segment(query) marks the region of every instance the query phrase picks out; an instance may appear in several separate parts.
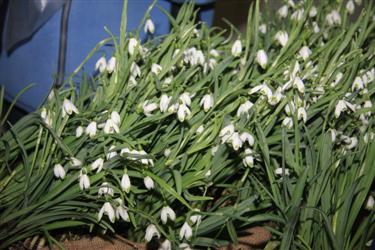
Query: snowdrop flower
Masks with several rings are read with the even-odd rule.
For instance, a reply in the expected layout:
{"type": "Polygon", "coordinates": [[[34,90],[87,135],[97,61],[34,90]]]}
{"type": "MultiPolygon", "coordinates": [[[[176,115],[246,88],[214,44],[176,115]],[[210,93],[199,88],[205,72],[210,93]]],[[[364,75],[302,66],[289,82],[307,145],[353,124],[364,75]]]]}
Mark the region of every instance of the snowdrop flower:
{"type": "Polygon", "coordinates": [[[150,18],[148,18],[145,23],[144,27],[144,31],[145,33],[154,34],[155,30],[155,26],[153,22],[150,18]]]}
{"type": "Polygon", "coordinates": [[[85,171],[85,169],[81,169],[79,176],[79,184],[81,191],[86,190],[90,188],[90,180],[88,176],[85,171]]]}
{"type": "Polygon", "coordinates": [[[336,118],[339,118],[342,112],[346,111],[348,108],[349,107],[353,112],[355,111],[355,107],[350,103],[344,100],[339,100],[335,108],[335,110],[334,114],[336,118]]]}
{"type": "MultiPolygon", "coordinates": [[[[193,226],[195,224],[199,225],[201,221],[201,217],[203,217],[199,214],[196,213],[194,214],[193,215],[189,217],[189,219],[193,226]]],[[[195,209],[192,211],[199,212],[201,211],[199,209],[195,209]]]]}
{"type": "Polygon", "coordinates": [[[108,62],[106,69],[107,69],[107,72],[111,74],[113,72],[114,72],[116,65],[116,59],[115,57],[111,57],[109,61],[108,62]]]}
{"type": "Polygon", "coordinates": [[[154,182],[151,177],[147,176],[145,177],[144,178],[144,184],[147,189],[150,190],[155,188],[154,182]]]}
{"type": "Polygon", "coordinates": [[[278,31],[275,36],[275,38],[282,47],[283,47],[287,44],[288,40],[288,33],[285,31],[278,31]]]}
{"type": "Polygon", "coordinates": [[[134,62],[132,62],[130,69],[131,77],[132,75],[135,79],[137,76],[141,76],[141,72],[139,66],[134,62]]]}
{"type": "Polygon", "coordinates": [[[158,238],[160,238],[160,234],[155,225],[154,224],[150,224],[146,229],[145,238],[146,242],[150,242],[153,238],[155,235],[158,238]]]}
{"type": "Polygon", "coordinates": [[[334,142],[336,141],[337,134],[337,130],[333,129],[330,129],[331,137],[331,141],[334,142]]]}
{"type": "Polygon", "coordinates": [[[63,102],[62,111],[62,115],[63,119],[67,114],[68,116],[71,115],[73,113],[79,114],[79,112],[75,105],[69,100],[65,98],[63,102]]]}
{"type": "MultiPolygon", "coordinates": [[[[41,115],[40,115],[43,121],[50,127],[52,126],[52,120],[49,110],[48,112],[46,108],[42,108],[41,115]]],[[[53,93],[52,91],[51,93],[53,93]]]]}
{"type": "Polygon", "coordinates": [[[56,178],[64,179],[66,174],[65,170],[62,166],[61,164],[57,164],[55,165],[54,166],[54,174],[56,178]]]}
{"type": "Polygon", "coordinates": [[[282,123],[282,127],[283,126],[287,128],[290,129],[293,127],[293,119],[289,117],[285,117],[282,123]]]}
{"type": "Polygon", "coordinates": [[[266,24],[261,24],[259,27],[259,31],[263,34],[265,34],[267,32],[267,28],[266,24]]]}
{"type": "Polygon", "coordinates": [[[301,107],[299,109],[298,107],[297,116],[298,120],[301,120],[302,119],[305,124],[307,120],[307,113],[305,109],[306,108],[301,107]]]}
{"type": "Polygon", "coordinates": [[[97,173],[99,173],[102,169],[104,165],[104,160],[101,158],[96,159],[91,165],[91,169],[93,170],[96,170],[97,168],[97,173]]]}
{"type": "Polygon", "coordinates": [[[259,65],[264,69],[265,69],[268,61],[268,58],[266,52],[263,50],[259,50],[256,55],[256,60],[259,65]]]}
{"type": "Polygon", "coordinates": [[[327,14],[326,18],[326,22],[327,22],[329,26],[341,25],[341,17],[337,10],[333,10],[333,11],[328,14],[327,14]]]}
{"type": "Polygon", "coordinates": [[[202,51],[201,50],[197,50],[194,56],[194,61],[195,63],[193,64],[198,64],[202,66],[204,65],[205,59],[205,58],[202,51]]]}
{"type": "Polygon", "coordinates": [[[211,94],[208,94],[204,95],[200,103],[200,106],[203,106],[204,111],[206,112],[211,108],[213,107],[214,103],[213,95],[211,94]]]}
{"type": "Polygon", "coordinates": [[[358,144],[358,139],[355,137],[350,137],[348,141],[349,142],[347,146],[346,144],[346,148],[350,150],[351,149],[355,148],[358,144]]]}
{"type": "Polygon", "coordinates": [[[162,72],[162,67],[159,65],[155,63],[153,63],[151,67],[151,72],[157,75],[160,74],[161,70],[162,72]]]}
{"type": "Polygon", "coordinates": [[[313,25],[313,29],[314,33],[319,33],[320,31],[320,29],[317,23],[318,22],[313,22],[312,25],[313,25]]]}
{"type": "Polygon", "coordinates": [[[291,102],[287,103],[284,109],[287,115],[290,116],[295,112],[295,107],[294,102],[291,102]]]}
{"type": "Polygon", "coordinates": [[[85,129],[81,126],[78,126],[76,129],[76,137],[78,138],[83,134],[84,130],[85,129]]]}
{"type": "Polygon", "coordinates": [[[144,115],[149,116],[150,116],[152,112],[158,108],[158,105],[155,103],[149,103],[149,102],[147,99],[143,104],[143,111],[144,115]]]}
{"type": "Polygon", "coordinates": [[[268,103],[273,106],[279,103],[284,96],[282,93],[282,88],[280,87],[278,87],[274,94],[273,94],[270,96],[268,96],[268,103]]]}
{"type": "Polygon", "coordinates": [[[342,72],[338,72],[335,77],[335,79],[330,85],[331,87],[335,87],[341,80],[343,76],[343,73],[342,72]]]}
{"type": "Polygon", "coordinates": [[[246,102],[240,105],[237,111],[236,116],[239,117],[244,114],[246,114],[248,119],[249,114],[248,116],[249,109],[250,110],[253,106],[254,104],[252,102],[248,101],[246,101],[246,102]]]}
{"type": "Polygon", "coordinates": [[[209,178],[207,177],[211,176],[211,172],[212,174],[211,170],[208,170],[205,175],[205,177],[209,178]]]}
{"type": "Polygon", "coordinates": [[[220,55],[218,51],[214,49],[211,49],[209,53],[211,56],[215,57],[219,57],[219,55],[220,55]]]}
{"type": "Polygon", "coordinates": [[[292,12],[291,18],[292,20],[299,21],[303,18],[304,13],[304,9],[300,9],[296,10],[293,14],[292,12]]]}
{"type": "Polygon", "coordinates": [[[178,106],[177,115],[180,122],[184,122],[186,118],[188,118],[191,114],[191,112],[189,108],[184,104],[178,106]]]}
{"type": "Polygon", "coordinates": [[[172,82],[173,78],[174,77],[169,77],[165,78],[165,79],[163,83],[164,85],[168,85],[172,82]]]}
{"type": "Polygon", "coordinates": [[[160,99],[160,103],[159,108],[160,106],[160,111],[163,113],[167,111],[169,106],[169,104],[172,98],[165,94],[163,94],[160,99]]]}
{"type": "Polygon", "coordinates": [[[128,47],[128,51],[131,56],[135,53],[137,48],[139,45],[139,43],[137,39],[135,38],[130,38],[129,40],[128,47]]]}
{"type": "Polygon", "coordinates": [[[346,5],[346,9],[349,14],[353,14],[355,9],[355,6],[353,1],[351,0],[349,0],[346,5]]]}
{"type": "Polygon", "coordinates": [[[368,210],[373,210],[374,208],[375,201],[373,196],[371,195],[369,195],[368,199],[367,199],[365,208],[368,210]]]}
{"type": "Polygon", "coordinates": [[[176,215],[172,208],[171,208],[168,206],[164,206],[161,211],[161,220],[163,224],[166,224],[168,219],[168,216],[171,221],[175,221],[176,217],[176,215]]]}
{"type": "Polygon", "coordinates": [[[119,133],[119,127],[112,119],[108,119],[105,124],[104,127],[104,133],[106,134],[119,133]]]}
{"type": "Polygon", "coordinates": [[[263,84],[256,86],[252,88],[249,92],[250,95],[255,93],[259,92],[263,95],[267,97],[267,99],[270,99],[272,96],[272,91],[266,84],[263,84]]]}
{"type": "Polygon", "coordinates": [[[284,175],[289,176],[290,174],[289,169],[287,169],[285,168],[283,172],[283,168],[278,168],[276,169],[275,170],[275,174],[278,175],[284,175]]]}
{"type": "Polygon", "coordinates": [[[192,229],[187,222],[185,222],[180,230],[179,236],[181,241],[182,240],[185,238],[187,240],[189,240],[192,236],[192,229]]]}
{"type": "Polygon", "coordinates": [[[98,214],[98,220],[99,222],[102,218],[103,214],[106,214],[112,223],[116,222],[115,221],[115,212],[112,206],[109,202],[105,202],[100,210],[98,214]]]}
{"type": "Polygon", "coordinates": [[[208,64],[207,64],[209,69],[212,70],[214,69],[217,64],[217,61],[215,59],[211,58],[208,60],[208,64]]]}
{"type": "Polygon", "coordinates": [[[249,145],[252,146],[253,146],[255,141],[253,136],[249,133],[247,132],[243,132],[242,134],[241,132],[240,138],[243,143],[248,142],[249,145]]]}
{"type": "Polygon", "coordinates": [[[299,78],[298,76],[294,78],[293,83],[293,87],[299,89],[297,90],[301,93],[304,93],[305,89],[304,84],[300,77],[299,78]]]}
{"type": "MultiPolygon", "coordinates": [[[[152,159],[146,158],[141,158],[140,160],[142,164],[146,165],[150,165],[153,166],[154,164],[152,159]]],[[[148,156],[146,152],[143,150],[142,150],[137,153],[144,156],[148,156]]]]}
{"type": "Polygon", "coordinates": [[[235,57],[240,57],[242,50],[242,44],[240,40],[236,40],[233,44],[231,51],[232,55],[235,57]]]}
{"type": "Polygon", "coordinates": [[[252,154],[253,154],[252,150],[248,148],[246,149],[245,150],[245,157],[243,158],[243,162],[244,166],[250,167],[250,168],[254,166],[254,159],[252,154]]]}
{"type": "Polygon", "coordinates": [[[362,78],[357,76],[354,80],[353,84],[352,85],[352,91],[359,90],[363,89],[364,87],[364,83],[362,79],[362,78]]]}
{"type": "Polygon", "coordinates": [[[287,5],[283,5],[277,12],[277,14],[278,14],[280,18],[284,18],[287,17],[288,13],[288,7],[287,5]]]}
{"type": "Polygon", "coordinates": [[[186,243],[182,243],[180,244],[179,245],[179,249],[182,250],[192,250],[188,244],[186,243]]]}
{"type": "Polygon", "coordinates": [[[236,132],[232,134],[231,139],[233,149],[236,151],[240,148],[242,147],[243,143],[239,134],[239,133],[236,132]]]}
{"type": "Polygon", "coordinates": [[[106,156],[107,160],[109,160],[116,156],[117,154],[118,153],[114,150],[115,148],[116,147],[112,145],[109,149],[108,152],[106,156]]]}
{"type": "Polygon", "coordinates": [[[127,173],[124,173],[121,180],[121,189],[127,193],[129,193],[130,192],[131,184],[129,176],[127,173]]]}
{"type": "Polygon", "coordinates": [[[160,245],[158,249],[159,250],[172,250],[171,242],[167,239],[165,239],[160,245]]]}
{"type": "Polygon", "coordinates": [[[300,55],[302,59],[306,61],[311,54],[312,53],[310,49],[308,48],[310,47],[304,46],[299,50],[299,55],[300,55]]]}
{"type": "Polygon", "coordinates": [[[114,123],[118,126],[120,126],[121,119],[119,113],[116,111],[112,111],[111,114],[111,118],[114,123]]]}
{"type": "Polygon", "coordinates": [[[75,157],[71,157],[70,160],[70,164],[74,167],[78,167],[82,166],[82,162],[76,158],[75,157]]]}
{"type": "Polygon", "coordinates": [[[86,133],[87,134],[88,134],[90,138],[92,138],[96,135],[97,127],[97,123],[93,121],[94,122],[92,122],[87,126],[85,131],[86,133]]]}
{"type": "Polygon", "coordinates": [[[187,106],[190,106],[191,105],[191,101],[190,94],[187,92],[185,92],[179,96],[179,99],[182,103],[183,104],[187,106]]]}
{"type": "Polygon", "coordinates": [[[123,203],[123,200],[120,198],[116,198],[115,200],[118,204],[118,206],[116,208],[115,215],[117,219],[121,219],[120,218],[127,222],[131,221],[130,220],[128,212],[123,203]]]}
{"type": "Polygon", "coordinates": [[[202,133],[203,133],[204,129],[204,127],[205,126],[201,125],[197,128],[196,132],[198,135],[202,133]]]}
{"type": "Polygon", "coordinates": [[[137,85],[137,82],[135,78],[131,75],[130,76],[128,82],[128,86],[129,88],[137,85]]]}
{"type": "Polygon", "coordinates": [[[165,157],[169,157],[170,153],[171,155],[171,150],[172,149],[168,148],[164,150],[164,155],[165,157]]]}
{"type": "Polygon", "coordinates": [[[219,134],[219,135],[222,139],[222,143],[224,143],[231,138],[232,134],[233,134],[235,129],[233,124],[228,124],[230,125],[227,125],[223,128],[221,130],[219,134]]]}
{"type": "Polygon", "coordinates": [[[215,155],[218,150],[219,146],[218,145],[214,146],[211,150],[211,155],[214,156],[215,156],[215,155]]]}
{"type": "Polygon", "coordinates": [[[107,64],[105,57],[101,57],[96,63],[95,66],[95,70],[99,70],[100,73],[104,72],[106,70],[107,64]]]}
{"type": "Polygon", "coordinates": [[[98,191],[98,194],[101,195],[108,195],[112,196],[114,195],[114,191],[112,187],[110,187],[108,182],[103,182],[101,185],[101,186],[98,191]]]}
{"type": "Polygon", "coordinates": [[[313,18],[314,17],[317,15],[317,8],[314,6],[313,5],[310,9],[309,13],[309,17],[313,18]]]}
{"type": "MultiPolygon", "coordinates": [[[[372,108],[373,105],[372,104],[371,100],[366,100],[363,106],[363,108],[372,108]]],[[[368,117],[369,116],[371,115],[371,111],[369,111],[365,113],[368,117]]]]}

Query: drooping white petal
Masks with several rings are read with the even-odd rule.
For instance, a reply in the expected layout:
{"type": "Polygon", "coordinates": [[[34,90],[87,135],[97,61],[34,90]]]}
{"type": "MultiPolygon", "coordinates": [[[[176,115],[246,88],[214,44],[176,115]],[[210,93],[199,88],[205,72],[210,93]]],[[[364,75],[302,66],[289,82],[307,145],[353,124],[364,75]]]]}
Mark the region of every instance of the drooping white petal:
{"type": "Polygon", "coordinates": [[[135,38],[131,38],[129,39],[128,50],[129,54],[132,55],[137,51],[138,51],[139,43],[137,39],[135,38]]]}
{"type": "Polygon", "coordinates": [[[145,238],[146,242],[150,242],[153,238],[154,237],[160,238],[160,234],[155,225],[154,224],[150,224],[146,229],[145,238]]]}
{"type": "Polygon", "coordinates": [[[264,50],[260,50],[257,52],[256,59],[257,63],[264,69],[266,68],[268,62],[268,58],[266,52],[264,50]]]}
{"type": "Polygon", "coordinates": [[[275,38],[282,47],[283,47],[287,44],[288,40],[288,33],[285,31],[278,31],[275,36],[275,38]]]}
{"type": "Polygon", "coordinates": [[[84,130],[85,129],[81,126],[78,126],[76,129],[76,137],[78,138],[83,134],[84,130]]]}
{"type": "Polygon", "coordinates": [[[154,34],[155,30],[155,26],[153,22],[150,18],[148,18],[145,23],[144,30],[145,34],[146,33],[154,34]]]}
{"type": "Polygon", "coordinates": [[[145,177],[144,178],[144,184],[147,189],[150,190],[155,188],[154,183],[154,182],[151,177],[147,176],[145,177]]]}
{"type": "Polygon", "coordinates": [[[87,134],[88,134],[90,138],[92,138],[96,135],[97,129],[97,123],[94,121],[92,122],[87,126],[85,131],[86,133],[87,134]]]}
{"type": "Polygon", "coordinates": [[[187,222],[184,222],[183,226],[181,227],[179,235],[181,241],[182,240],[185,238],[187,240],[189,240],[192,236],[192,229],[187,222]]]}
{"type": "Polygon", "coordinates": [[[235,57],[240,57],[242,50],[242,44],[240,40],[236,40],[233,44],[231,51],[232,55],[235,57]]]}
{"type": "Polygon", "coordinates": [[[116,59],[115,57],[111,57],[107,64],[107,67],[106,68],[108,73],[111,73],[109,74],[113,73],[116,67],[116,59]]]}
{"type": "Polygon", "coordinates": [[[130,191],[131,186],[131,182],[128,174],[124,173],[126,174],[123,174],[121,181],[121,186],[122,190],[126,192],[127,193],[131,192],[130,191]]]}
{"type": "Polygon", "coordinates": [[[168,206],[164,206],[161,211],[161,215],[160,215],[162,223],[165,224],[167,223],[168,217],[171,221],[175,221],[176,217],[176,215],[172,208],[171,208],[168,206]]]}
{"type": "Polygon", "coordinates": [[[66,174],[65,170],[61,164],[56,164],[54,167],[54,174],[56,178],[64,179],[66,174]]]}
{"type": "Polygon", "coordinates": [[[163,94],[160,99],[160,103],[159,108],[160,106],[160,111],[163,113],[167,111],[171,100],[172,98],[165,94],[163,94]]]}
{"type": "Polygon", "coordinates": [[[99,158],[95,160],[91,165],[91,169],[93,170],[97,170],[97,174],[98,173],[102,170],[104,164],[104,160],[101,158],[99,158]]]}
{"type": "Polygon", "coordinates": [[[95,70],[99,70],[100,73],[104,72],[106,70],[107,64],[105,57],[101,57],[96,63],[95,66],[95,70]]]}
{"type": "Polygon", "coordinates": [[[213,95],[211,94],[207,94],[205,95],[204,95],[200,103],[200,106],[203,106],[204,111],[206,112],[213,107],[214,103],[213,95]]]}

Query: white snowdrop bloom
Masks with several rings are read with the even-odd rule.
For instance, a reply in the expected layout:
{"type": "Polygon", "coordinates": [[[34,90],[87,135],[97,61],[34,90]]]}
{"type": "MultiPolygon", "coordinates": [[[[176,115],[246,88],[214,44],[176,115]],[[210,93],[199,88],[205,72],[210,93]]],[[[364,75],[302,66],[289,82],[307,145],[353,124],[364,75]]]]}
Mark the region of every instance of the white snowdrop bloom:
{"type": "Polygon", "coordinates": [[[188,244],[186,243],[182,243],[180,244],[179,245],[179,249],[182,250],[192,250],[188,244]]]}
{"type": "Polygon", "coordinates": [[[218,145],[214,146],[211,150],[211,155],[214,156],[218,150],[219,146],[220,145],[218,145]]]}
{"type": "Polygon", "coordinates": [[[51,127],[52,125],[52,120],[49,110],[48,112],[46,108],[42,108],[41,113],[40,115],[42,119],[47,125],[51,127]]]}
{"type": "Polygon", "coordinates": [[[150,18],[148,18],[145,23],[144,27],[144,31],[145,33],[154,34],[155,30],[155,26],[153,22],[150,18]]]}
{"type": "MultiPolygon", "coordinates": [[[[371,100],[366,100],[363,106],[363,108],[372,108],[373,105],[372,104],[371,100]]],[[[369,111],[365,113],[368,117],[369,116],[371,115],[371,111],[369,111]]]]}
{"type": "Polygon", "coordinates": [[[211,170],[209,170],[205,173],[205,177],[209,178],[207,177],[211,176],[212,173],[211,170]]]}
{"type": "Polygon", "coordinates": [[[119,133],[119,128],[117,124],[111,119],[108,119],[105,124],[104,127],[104,133],[106,134],[119,133]]]}
{"type": "Polygon", "coordinates": [[[270,96],[268,96],[268,103],[273,106],[274,106],[280,102],[285,96],[282,93],[282,88],[280,87],[278,87],[276,91],[270,96]]]}
{"type": "Polygon", "coordinates": [[[234,132],[236,133],[233,133],[230,139],[232,144],[233,149],[236,151],[240,148],[242,147],[243,143],[239,134],[240,133],[234,132]]]}
{"type": "Polygon", "coordinates": [[[116,65],[116,59],[115,57],[111,57],[107,64],[107,67],[106,68],[108,73],[113,73],[115,69],[116,65]]]}
{"type": "Polygon", "coordinates": [[[283,172],[283,168],[278,168],[276,169],[275,170],[275,174],[278,175],[284,175],[289,176],[290,174],[289,169],[285,168],[283,172]]]}
{"type": "Polygon", "coordinates": [[[351,149],[355,148],[358,144],[358,140],[357,137],[351,137],[350,136],[348,145],[346,145],[346,148],[350,150],[351,149]]]}
{"type": "Polygon", "coordinates": [[[283,47],[287,44],[288,40],[288,33],[285,31],[278,31],[275,36],[275,38],[282,47],[283,47]]]}
{"type": "Polygon", "coordinates": [[[141,76],[141,74],[140,67],[134,62],[132,62],[130,69],[131,76],[135,78],[139,76],[141,76]]]}
{"type": "Polygon", "coordinates": [[[79,114],[79,112],[75,105],[69,100],[65,98],[63,102],[62,109],[62,117],[65,117],[67,114],[68,116],[71,115],[73,113],[79,114]]]}
{"type": "Polygon", "coordinates": [[[264,69],[265,69],[268,61],[268,58],[266,52],[263,50],[259,50],[256,55],[256,60],[259,65],[264,69]]]}
{"type": "Polygon", "coordinates": [[[299,55],[300,55],[302,59],[306,61],[311,54],[313,52],[308,48],[310,47],[304,46],[299,50],[299,55]]]}
{"type": "Polygon", "coordinates": [[[172,149],[169,148],[165,149],[163,154],[164,154],[165,157],[169,157],[170,153],[171,155],[171,150],[172,149]]]}
{"type": "Polygon", "coordinates": [[[75,167],[79,167],[82,166],[82,162],[78,159],[74,157],[72,157],[71,156],[70,161],[71,166],[75,167]]]}
{"type": "Polygon", "coordinates": [[[368,210],[373,210],[374,208],[375,199],[374,198],[372,195],[369,195],[368,199],[367,199],[365,208],[368,210]]]}
{"type": "Polygon", "coordinates": [[[243,143],[247,142],[250,146],[253,146],[255,141],[253,136],[249,133],[247,132],[243,132],[242,134],[241,132],[240,138],[243,143]]]}
{"type": "Polygon", "coordinates": [[[313,22],[312,25],[313,25],[313,29],[314,33],[319,33],[320,31],[320,29],[317,23],[318,22],[313,22]]]}
{"type": "Polygon", "coordinates": [[[298,120],[302,120],[305,124],[307,120],[307,113],[305,108],[304,107],[300,107],[299,109],[298,107],[297,116],[298,120]]]}
{"type": "Polygon", "coordinates": [[[191,105],[191,101],[190,94],[187,92],[185,92],[179,96],[179,99],[182,103],[183,104],[187,106],[190,106],[191,105]]]}
{"type": "Polygon", "coordinates": [[[135,78],[131,75],[130,76],[128,82],[128,86],[129,88],[137,85],[137,82],[135,78]]]}
{"type": "Polygon", "coordinates": [[[244,166],[250,167],[250,168],[254,166],[254,162],[253,153],[251,149],[247,148],[245,150],[245,157],[243,158],[243,162],[244,166]]]}
{"type": "Polygon", "coordinates": [[[297,88],[297,89],[300,93],[304,93],[305,91],[304,83],[303,82],[300,77],[295,77],[293,81],[293,87],[296,88],[297,88]]]}
{"type": "Polygon", "coordinates": [[[144,178],[144,184],[147,189],[150,190],[155,188],[154,182],[151,177],[147,176],[145,177],[144,178]]]}
{"type": "Polygon", "coordinates": [[[227,125],[221,129],[220,133],[219,134],[220,138],[221,136],[222,142],[223,143],[224,143],[230,139],[235,130],[234,126],[233,124],[229,124],[227,125]]]}
{"type": "Polygon", "coordinates": [[[79,184],[81,191],[86,190],[90,188],[90,180],[87,174],[85,173],[84,172],[82,168],[79,175],[79,184]]]}
{"type": "Polygon", "coordinates": [[[160,238],[160,234],[155,225],[154,224],[150,224],[146,229],[145,238],[146,242],[150,242],[155,236],[159,239],[160,238]]]}
{"type": "Polygon", "coordinates": [[[220,56],[219,52],[215,49],[211,49],[209,53],[211,56],[215,57],[219,57],[220,56]]]}
{"type": "Polygon", "coordinates": [[[246,115],[248,119],[248,113],[253,106],[255,104],[251,103],[253,102],[247,101],[246,102],[240,105],[237,111],[236,116],[239,117],[244,114],[246,114],[246,115]]]}
{"type": "Polygon", "coordinates": [[[285,128],[291,129],[293,126],[293,119],[290,117],[285,117],[282,123],[282,126],[287,127],[285,128]]]}
{"type": "Polygon", "coordinates": [[[200,102],[200,106],[203,106],[204,111],[207,112],[213,107],[214,103],[213,95],[211,94],[206,94],[206,96],[205,94],[200,102]]]}
{"type": "Polygon", "coordinates": [[[195,58],[196,64],[198,64],[202,66],[203,66],[205,62],[205,58],[202,51],[201,50],[197,50],[195,54],[195,58]]]}
{"type": "Polygon", "coordinates": [[[90,138],[92,138],[96,135],[97,129],[97,123],[94,121],[90,123],[89,124],[86,128],[85,133],[89,135],[90,138]]]}
{"type": "Polygon", "coordinates": [[[54,174],[56,178],[64,179],[66,174],[65,170],[61,164],[58,164],[54,165],[54,174]]]}
{"type": "Polygon", "coordinates": [[[193,211],[193,215],[190,216],[189,219],[193,226],[194,224],[199,225],[201,221],[201,217],[203,217],[199,214],[197,214],[201,211],[198,209],[193,209],[194,212],[193,211]],[[195,211],[197,213],[194,213],[195,211]]]}
{"type": "Polygon", "coordinates": [[[295,6],[295,4],[293,0],[288,0],[287,4],[291,7],[294,8],[295,6]]]}
{"type": "Polygon", "coordinates": [[[163,83],[164,85],[168,85],[172,82],[173,78],[173,77],[170,76],[170,77],[165,78],[164,82],[163,83]]]}
{"type": "Polygon", "coordinates": [[[303,18],[304,13],[304,9],[297,9],[296,11],[292,13],[291,18],[292,20],[299,21],[303,18]]]}
{"type": "Polygon", "coordinates": [[[355,9],[355,6],[353,1],[351,0],[349,0],[346,5],[346,9],[349,14],[353,14],[355,9]]]}
{"type": "Polygon", "coordinates": [[[96,159],[92,164],[91,162],[91,169],[93,170],[97,170],[97,173],[99,173],[102,169],[104,165],[104,159],[100,158],[96,159]]]}
{"type": "Polygon", "coordinates": [[[331,137],[331,141],[334,142],[336,141],[337,135],[337,130],[333,129],[330,129],[331,137]]]}
{"type": "Polygon", "coordinates": [[[258,85],[252,88],[249,92],[250,96],[251,95],[255,93],[260,92],[260,93],[268,98],[271,98],[272,94],[272,90],[265,84],[260,84],[262,85],[258,85]]]}
{"type": "Polygon", "coordinates": [[[335,77],[335,79],[330,85],[331,87],[335,87],[341,80],[343,76],[343,73],[342,72],[338,72],[335,77]]]}
{"type": "Polygon", "coordinates": [[[78,138],[83,134],[84,130],[85,129],[81,126],[78,126],[76,129],[76,137],[78,138]]]}
{"type": "Polygon", "coordinates": [[[160,103],[159,107],[161,112],[163,113],[167,111],[169,106],[169,104],[172,98],[165,94],[163,94],[160,99],[160,103]]]}
{"type": "Polygon", "coordinates": [[[149,116],[150,116],[152,112],[158,108],[158,105],[155,103],[149,103],[149,102],[147,99],[143,104],[143,111],[144,115],[149,116]]]}
{"type": "Polygon", "coordinates": [[[121,120],[119,113],[116,111],[112,111],[111,114],[111,118],[114,123],[118,126],[120,126],[121,120]]]}
{"type": "Polygon", "coordinates": [[[178,106],[177,115],[180,122],[184,122],[191,114],[191,112],[189,108],[184,104],[178,106]]]}
{"type": "Polygon", "coordinates": [[[209,59],[207,64],[209,69],[212,70],[216,67],[217,63],[217,61],[215,59],[211,58],[209,59]]]}
{"type": "Polygon", "coordinates": [[[197,128],[196,132],[198,135],[202,133],[203,133],[204,129],[204,127],[205,126],[201,125],[197,128]]]}
{"type": "Polygon", "coordinates": [[[122,177],[120,187],[121,185],[121,189],[127,193],[131,192],[130,191],[131,186],[131,182],[128,174],[124,173],[122,177]]]}
{"type": "Polygon", "coordinates": [[[334,113],[336,118],[339,118],[342,112],[346,111],[348,108],[349,107],[353,112],[355,111],[355,107],[351,104],[348,102],[344,100],[339,100],[337,104],[336,103],[335,111],[334,113]]]}
{"type": "Polygon", "coordinates": [[[99,222],[102,218],[105,213],[113,224],[115,221],[115,212],[112,206],[109,202],[105,202],[100,210],[98,214],[98,220],[99,222]]]}
{"type": "Polygon", "coordinates": [[[124,156],[126,154],[130,154],[130,149],[126,147],[122,149],[121,148],[120,155],[120,156],[124,156]]]}
{"type": "Polygon", "coordinates": [[[259,31],[263,34],[265,34],[267,32],[267,28],[266,24],[261,24],[259,27],[259,31]]]}
{"type": "Polygon", "coordinates": [[[289,116],[290,116],[294,113],[296,109],[295,110],[295,106],[294,102],[288,102],[285,106],[284,111],[285,109],[285,113],[289,116]]]}
{"type": "Polygon", "coordinates": [[[359,90],[363,89],[364,87],[364,83],[361,77],[357,76],[354,80],[352,86],[352,91],[359,90]]]}
{"type": "Polygon", "coordinates": [[[192,229],[188,223],[186,222],[184,222],[184,223],[180,230],[179,235],[180,240],[183,240],[185,238],[187,240],[189,240],[192,236],[192,229]]]}
{"type": "Polygon", "coordinates": [[[162,69],[162,66],[158,65],[160,64],[153,63],[151,67],[151,72],[157,75],[161,73],[162,69]]]}
{"type": "Polygon", "coordinates": [[[130,38],[129,40],[128,47],[128,51],[131,56],[137,51],[138,51],[139,43],[137,39],[135,38],[130,38]]]}
{"type": "Polygon", "coordinates": [[[171,242],[167,239],[165,239],[160,245],[158,249],[159,250],[172,250],[171,242]]]}
{"type": "Polygon", "coordinates": [[[326,20],[327,24],[330,26],[341,25],[341,17],[338,11],[336,10],[332,10],[328,15],[327,13],[326,20]]]}
{"type": "Polygon", "coordinates": [[[145,165],[149,165],[153,166],[154,165],[153,160],[148,158],[148,154],[143,150],[139,151],[138,150],[138,154],[142,156],[146,156],[146,158],[143,158],[139,159],[140,162],[145,165]]]}
{"type": "Polygon", "coordinates": [[[310,9],[309,13],[309,17],[313,18],[314,17],[317,15],[317,8],[314,6],[313,5],[310,9]]]}
{"type": "Polygon", "coordinates": [[[114,195],[114,191],[112,187],[111,188],[108,182],[103,182],[100,187],[98,191],[98,193],[100,196],[104,195],[108,195],[112,196],[114,195]]]}
{"type": "Polygon", "coordinates": [[[54,90],[51,90],[51,91],[48,96],[48,101],[53,101],[55,99],[55,95],[54,90]]]}
{"type": "Polygon", "coordinates": [[[116,208],[115,215],[117,219],[121,219],[120,218],[127,222],[130,222],[130,218],[128,212],[123,203],[123,200],[120,198],[116,198],[115,200],[118,204],[118,206],[116,208]]]}
{"type": "Polygon", "coordinates": [[[165,224],[167,223],[168,217],[171,221],[175,221],[176,217],[176,215],[172,208],[171,208],[168,206],[164,206],[161,211],[161,215],[160,215],[162,223],[165,224]]]}
{"type": "Polygon", "coordinates": [[[280,18],[284,18],[287,17],[288,13],[288,7],[287,5],[283,5],[282,7],[278,9],[277,13],[280,18]]]}
{"type": "Polygon", "coordinates": [[[232,49],[231,47],[231,52],[234,57],[240,57],[242,50],[242,45],[241,40],[236,40],[233,44],[232,49]]]}
{"type": "Polygon", "coordinates": [[[179,104],[177,103],[175,103],[170,106],[169,107],[167,111],[169,112],[167,113],[177,113],[179,106],[179,104]]]}
{"type": "Polygon", "coordinates": [[[106,70],[107,64],[105,57],[101,57],[96,63],[95,66],[95,70],[99,70],[100,73],[104,72],[106,70]]]}

